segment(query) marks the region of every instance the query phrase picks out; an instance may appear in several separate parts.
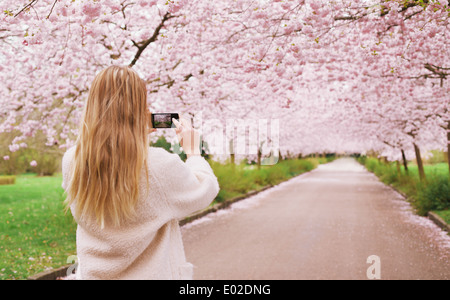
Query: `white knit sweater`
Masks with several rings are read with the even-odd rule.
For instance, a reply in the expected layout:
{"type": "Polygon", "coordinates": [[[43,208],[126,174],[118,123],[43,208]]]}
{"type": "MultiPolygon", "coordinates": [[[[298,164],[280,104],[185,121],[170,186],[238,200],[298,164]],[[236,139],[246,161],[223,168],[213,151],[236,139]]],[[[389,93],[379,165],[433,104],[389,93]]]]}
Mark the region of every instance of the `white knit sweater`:
{"type": "MultiPolygon", "coordinates": [[[[193,266],[186,261],[178,220],[206,207],[213,201],[219,190],[218,182],[208,162],[200,156],[192,156],[184,163],[177,154],[172,154],[160,148],[149,147],[148,159],[149,187],[149,194],[145,196],[146,184],[145,179],[141,180],[140,189],[140,196],[137,209],[138,214],[136,218],[118,227],[107,226],[102,230],[95,221],[78,220],[76,240],[78,261],[77,279],[193,279],[193,266]]],[[[71,171],[71,165],[76,147],[72,147],[64,154],[62,166],[63,180],[62,187],[66,190],[70,181],[71,171]]],[[[71,206],[72,214],[75,206],[71,206]]]]}

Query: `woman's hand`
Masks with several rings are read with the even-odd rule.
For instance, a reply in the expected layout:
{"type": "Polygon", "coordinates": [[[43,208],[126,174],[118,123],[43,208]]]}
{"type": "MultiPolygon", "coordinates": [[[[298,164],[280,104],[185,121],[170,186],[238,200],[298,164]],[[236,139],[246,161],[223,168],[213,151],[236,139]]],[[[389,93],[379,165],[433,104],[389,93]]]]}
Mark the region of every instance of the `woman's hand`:
{"type": "Polygon", "coordinates": [[[148,110],[147,109],[147,113],[148,127],[148,134],[150,134],[157,131],[154,127],[153,129],[152,119],[152,115],[150,111],[148,110]]]}
{"type": "Polygon", "coordinates": [[[200,137],[200,133],[192,127],[190,123],[186,119],[180,118],[180,122],[173,118],[174,125],[175,123],[177,136],[181,146],[186,154],[188,158],[193,155],[200,155],[201,153],[200,147],[201,143],[200,137]]]}

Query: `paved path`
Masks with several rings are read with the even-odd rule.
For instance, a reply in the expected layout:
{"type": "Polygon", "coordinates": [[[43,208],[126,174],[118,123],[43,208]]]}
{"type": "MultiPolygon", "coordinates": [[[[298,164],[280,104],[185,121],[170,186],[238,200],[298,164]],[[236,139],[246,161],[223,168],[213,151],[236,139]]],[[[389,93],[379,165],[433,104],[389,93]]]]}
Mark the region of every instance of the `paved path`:
{"type": "Polygon", "coordinates": [[[450,279],[450,237],[426,218],[412,214],[409,204],[396,192],[379,182],[377,178],[350,158],[323,165],[313,171],[290,180],[264,192],[235,204],[229,209],[212,214],[182,227],[187,259],[196,266],[193,279],[367,279],[368,267],[379,267],[381,279],[450,279]],[[377,255],[380,260],[378,265],[373,261],[367,262],[368,256],[377,255]]]}

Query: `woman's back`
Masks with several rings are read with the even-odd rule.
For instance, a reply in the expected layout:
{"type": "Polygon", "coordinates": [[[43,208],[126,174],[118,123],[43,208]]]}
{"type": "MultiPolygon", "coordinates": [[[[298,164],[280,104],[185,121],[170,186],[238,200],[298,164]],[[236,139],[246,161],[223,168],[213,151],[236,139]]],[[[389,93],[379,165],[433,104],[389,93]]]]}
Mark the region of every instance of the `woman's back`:
{"type": "MultiPolygon", "coordinates": [[[[194,212],[206,207],[213,201],[219,190],[217,179],[208,163],[200,156],[190,156],[185,163],[176,154],[172,154],[161,148],[149,147],[147,160],[148,180],[148,186],[146,181],[145,168],[142,169],[142,174],[139,186],[139,198],[136,208],[136,216],[124,222],[118,226],[107,220],[103,229],[92,215],[78,219],[77,240],[77,253],[79,265],[77,272],[77,278],[82,279],[192,279],[192,266],[186,262],[178,221],[194,212]]],[[[63,159],[63,188],[67,189],[70,181],[71,166],[75,152],[75,146],[66,152],[63,159]]],[[[72,212],[75,216],[76,201],[71,206],[72,212]]]]}

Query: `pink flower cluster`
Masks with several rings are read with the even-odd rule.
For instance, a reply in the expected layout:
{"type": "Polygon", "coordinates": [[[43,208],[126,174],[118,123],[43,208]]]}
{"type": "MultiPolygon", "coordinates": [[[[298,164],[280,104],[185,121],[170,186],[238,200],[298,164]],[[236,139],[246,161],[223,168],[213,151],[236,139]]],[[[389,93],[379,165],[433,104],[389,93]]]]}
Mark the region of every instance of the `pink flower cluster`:
{"type": "MultiPolygon", "coordinates": [[[[409,158],[414,154],[413,143],[425,150],[446,150],[449,107],[450,32],[448,28],[448,1],[410,1],[406,8],[403,1],[355,0],[324,1],[314,0],[285,1],[277,0],[260,1],[242,0],[171,0],[129,1],[109,0],[57,1],[52,12],[53,1],[34,1],[32,9],[26,9],[14,17],[23,7],[23,1],[1,0],[0,5],[2,27],[0,34],[0,133],[17,133],[26,140],[40,132],[46,137],[48,145],[66,147],[73,144],[92,80],[99,70],[112,64],[133,66],[147,82],[150,110],[191,112],[204,111],[205,117],[225,121],[229,118],[289,120],[280,126],[281,153],[352,152],[375,151],[393,160],[404,150],[409,158]]],[[[18,151],[25,140],[17,139],[8,147],[11,152],[18,151]]]]}

